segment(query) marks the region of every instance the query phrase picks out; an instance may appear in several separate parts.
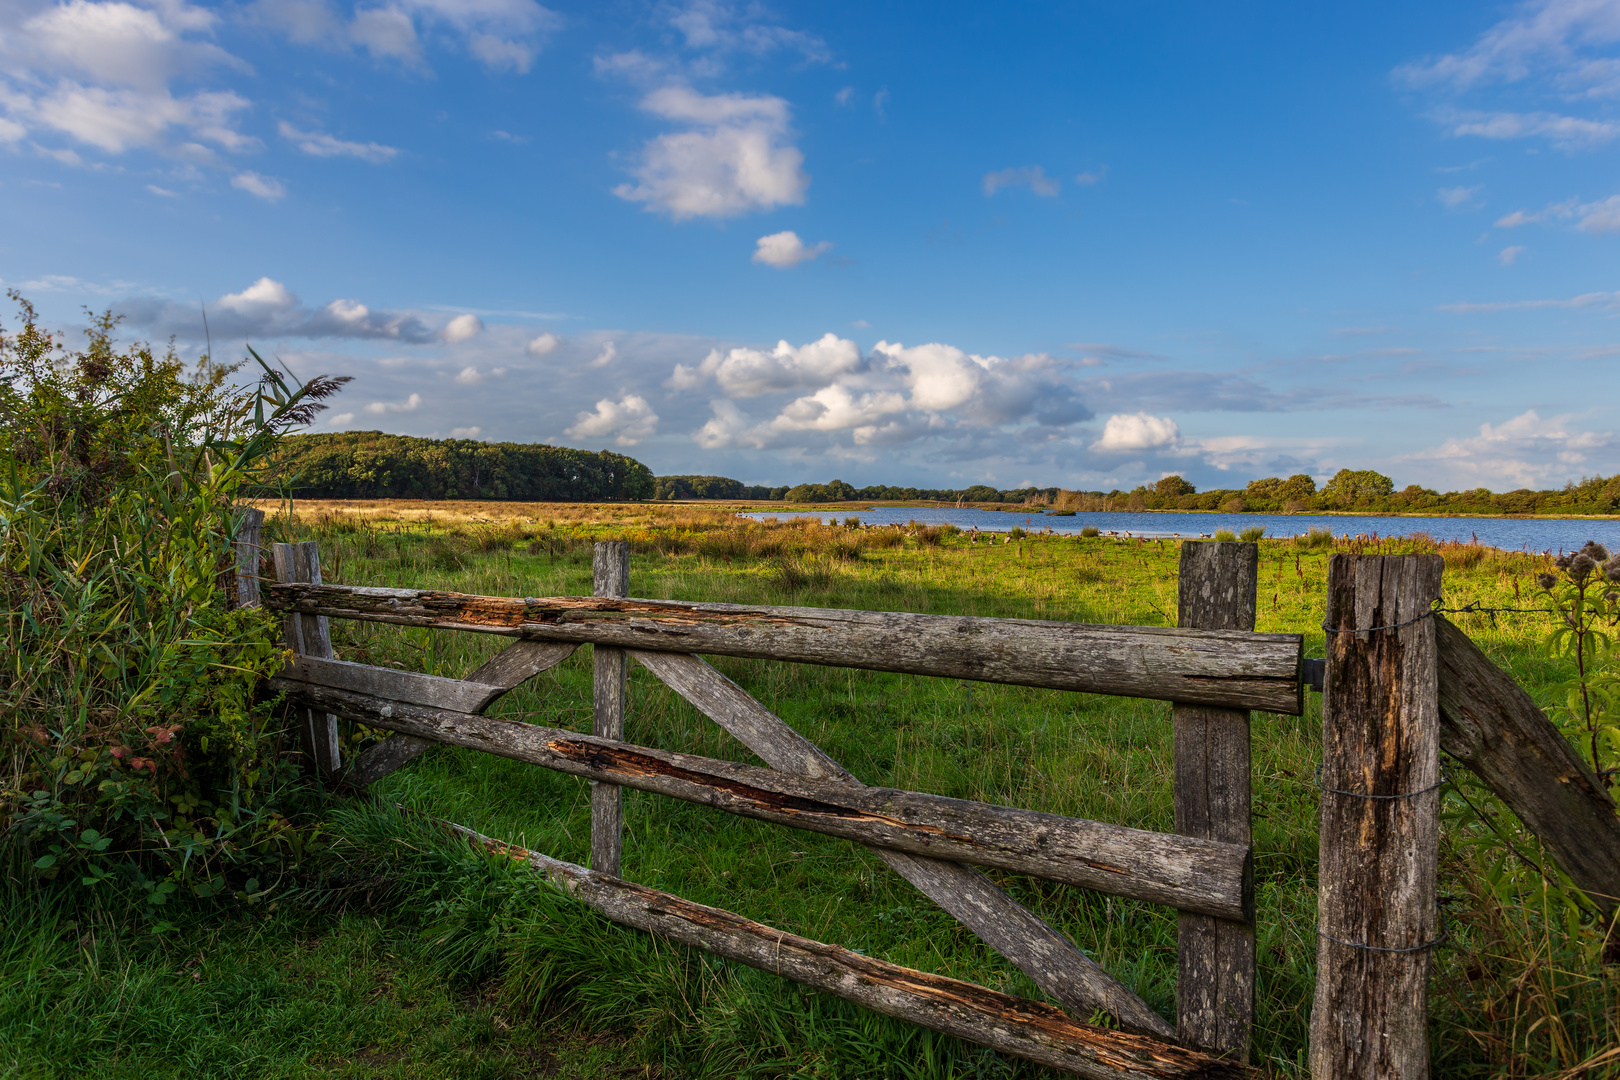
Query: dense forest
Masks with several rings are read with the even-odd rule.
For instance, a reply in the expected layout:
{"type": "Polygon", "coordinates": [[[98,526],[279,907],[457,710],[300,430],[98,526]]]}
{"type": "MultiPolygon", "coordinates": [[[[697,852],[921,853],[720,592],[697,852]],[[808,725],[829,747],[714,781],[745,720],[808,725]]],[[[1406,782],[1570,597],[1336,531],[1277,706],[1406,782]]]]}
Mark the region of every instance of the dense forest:
{"type": "Polygon", "coordinates": [[[607,451],[591,452],[540,444],[496,443],[464,439],[427,439],[367,431],[293,436],[285,439],[278,452],[273,474],[276,484],[303,498],[378,498],[485,499],[531,501],[615,501],[648,499],[655,493],[652,471],[635,459],[607,451]]]}

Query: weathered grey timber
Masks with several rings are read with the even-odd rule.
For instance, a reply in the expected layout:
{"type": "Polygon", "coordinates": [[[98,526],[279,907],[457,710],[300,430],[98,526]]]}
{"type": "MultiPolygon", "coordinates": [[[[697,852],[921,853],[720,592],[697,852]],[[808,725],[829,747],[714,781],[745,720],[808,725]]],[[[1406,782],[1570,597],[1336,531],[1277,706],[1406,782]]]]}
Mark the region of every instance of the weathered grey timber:
{"type": "MultiPolygon", "coordinates": [[[[969,866],[880,848],[872,849],[884,862],[1012,962],[1071,1013],[1087,1017],[1100,1008],[1115,1016],[1125,1030],[1173,1039],[1176,1031],[1146,1004],[1077,949],[1070,940],[1013,899],[981,873],[969,866]]],[[[736,684],[696,656],[632,650],[631,657],[705,713],[775,769],[859,784],[851,774],[736,684]]]]}
{"type": "Polygon", "coordinates": [[[1045,621],[623,599],[566,597],[515,599],[421,590],[280,584],[271,587],[268,605],[275,609],[422,627],[466,630],[539,640],[586,642],[647,650],[719,654],[872,669],[1297,714],[1303,709],[1299,679],[1302,635],[1089,625],[1045,621]]]}
{"type": "Polygon", "coordinates": [[[509,645],[465,677],[469,681],[498,687],[505,691],[512,690],[525,681],[565,660],[577,650],[576,644],[520,640],[509,645]]]}
{"type": "Polygon", "coordinates": [[[364,788],[412,761],[434,745],[433,741],[400,734],[394,734],[361,753],[343,774],[343,784],[355,788],[364,788]]]}
{"type": "Polygon", "coordinates": [[[468,713],[480,712],[490,702],[505,692],[503,688],[466,680],[441,677],[377,666],[299,655],[292,664],[278,673],[279,679],[329,686],[387,699],[468,713]]]}
{"type": "MultiPolygon", "coordinates": [[[[305,710],[300,723],[303,746],[316,770],[323,775],[333,775],[343,768],[336,716],[305,710]]],[[[273,560],[277,581],[281,583],[307,583],[306,587],[320,587],[321,581],[318,547],[315,541],[288,544],[280,543],[273,545],[273,560]]],[[[329,660],[333,655],[327,617],[305,613],[290,613],[284,621],[286,641],[294,654],[329,660]]]]}
{"type": "MultiPolygon", "coordinates": [[[[628,658],[622,648],[597,644],[593,646],[593,735],[622,742],[624,731],[628,658]]],[[[623,840],[623,809],[622,790],[618,785],[594,782],[591,789],[591,868],[614,877],[620,874],[623,840]]],[[[629,544],[623,541],[596,542],[593,551],[593,596],[620,598],[628,595],[629,567],[629,544]]]]}
{"type": "Polygon", "coordinates": [[[262,510],[249,507],[244,509],[233,543],[236,559],[234,570],[234,606],[238,608],[256,608],[261,606],[260,560],[262,553],[262,528],[265,516],[262,510]]]}
{"type": "Polygon", "coordinates": [[[663,794],[744,816],[922,855],[978,864],[1234,919],[1252,919],[1252,890],[1246,889],[1250,848],[893,789],[871,788],[617,742],[579,733],[400,703],[312,684],[271,682],[314,706],[370,725],[528,762],[574,775],[663,794]]]}
{"type": "Polygon", "coordinates": [[[1325,789],[1321,795],[1318,973],[1310,1031],[1310,1061],[1312,1080],[1391,1079],[1422,1080],[1428,1076],[1427,995],[1433,943],[1438,937],[1436,895],[1439,790],[1439,716],[1435,620],[1427,614],[1440,591],[1444,560],[1438,555],[1384,556],[1335,554],[1330,561],[1327,627],[1338,629],[1395,627],[1359,633],[1330,633],[1324,706],[1322,783],[1325,789]]]}
{"type": "MultiPolygon", "coordinates": [[[[343,682],[341,669],[320,668],[320,677],[301,677],[292,669],[282,671],[281,677],[342,687],[406,702],[479,713],[494,700],[531,677],[566,659],[578,647],[571,644],[519,641],[509,645],[461,681],[359,665],[345,666],[384,674],[358,676],[378,688],[368,690],[364,684],[343,682]],[[452,697],[459,693],[477,703],[463,708],[448,703],[448,698],[439,696],[444,682],[471,690],[449,692],[452,697]],[[404,677],[397,681],[390,676],[404,677]]],[[[351,787],[364,788],[418,757],[433,745],[433,741],[396,733],[362,753],[344,773],[344,782],[351,787]]]]}
{"type": "MultiPolygon", "coordinates": [[[[1254,925],[1183,911],[1178,913],[1178,1041],[1246,1061],[1253,1018],[1256,964],[1254,925]]],[[[1252,842],[1250,815],[1250,713],[1198,705],[1173,705],[1176,832],[1185,835],[1248,845],[1252,842]]],[[[1181,546],[1178,595],[1178,626],[1208,630],[1253,630],[1257,614],[1258,544],[1238,542],[1188,542],[1181,546]]]]}
{"type": "Polygon", "coordinates": [[[503,843],[460,826],[450,827],[491,852],[526,862],[572,896],[609,919],[815,987],[878,1012],[1048,1066],[1098,1080],[1155,1080],[1252,1077],[1255,1073],[1247,1067],[1145,1037],[1079,1023],[1052,1006],[1017,998],[973,984],[900,966],[769,927],[724,910],[705,906],[503,843]]]}
{"type": "Polygon", "coordinates": [[[1440,748],[1470,768],[1540,838],[1571,880],[1601,907],[1612,914],[1620,904],[1620,820],[1610,793],[1595,777],[1588,764],[1512,677],[1494,665],[1466,634],[1441,616],[1435,616],[1439,664],[1440,748]]]}

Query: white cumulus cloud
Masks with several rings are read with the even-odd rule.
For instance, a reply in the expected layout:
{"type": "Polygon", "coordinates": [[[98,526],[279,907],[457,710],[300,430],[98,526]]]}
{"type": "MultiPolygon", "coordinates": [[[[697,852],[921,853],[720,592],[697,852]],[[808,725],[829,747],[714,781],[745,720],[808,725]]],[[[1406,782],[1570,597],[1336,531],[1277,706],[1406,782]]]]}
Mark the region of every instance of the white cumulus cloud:
{"type": "Polygon", "coordinates": [[[691,125],[689,130],[657,136],[642,147],[640,164],[632,171],[637,183],[617,186],[614,194],[680,221],[696,217],[726,218],[803,202],[810,179],[803,169],[803,154],[788,142],[789,111],[787,102],[775,96],[734,94],[704,95],[685,86],[670,85],[649,93],[640,104],[645,111],[666,119],[691,125]]]}
{"type": "Polygon", "coordinates": [[[545,332],[530,340],[527,344],[525,350],[529,356],[537,358],[545,356],[556,350],[560,343],[560,339],[555,333],[545,332]]]}
{"type": "Polygon", "coordinates": [[[821,339],[796,347],[783,340],[770,352],[744,347],[725,351],[713,350],[695,368],[677,364],[668,383],[674,389],[692,389],[712,377],[728,396],[742,398],[756,397],[773,392],[828,385],[839,377],[859,370],[863,363],[859,346],[828,332],[821,339]]]}
{"type": "Polygon", "coordinates": [[[752,261],[781,269],[787,269],[816,258],[834,246],[830,242],[822,241],[812,246],[806,246],[795,231],[783,231],[758,238],[752,261]]]}
{"type": "Polygon", "coordinates": [[[482,428],[479,426],[458,427],[454,428],[450,432],[451,438],[460,439],[479,439],[482,433],[482,428]]]}
{"type": "Polygon", "coordinates": [[[1180,431],[1173,418],[1153,416],[1147,413],[1111,415],[1106,422],[1102,436],[1093,445],[1093,449],[1108,452],[1125,452],[1172,447],[1180,440],[1180,431]]]}
{"type": "Polygon", "coordinates": [[[482,321],[476,314],[465,313],[454,317],[446,324],[443,332],[445,340],[453,344],[468,340],[476,336],[484,330],[484,325],[482,321]]]}
{"type": "Polygon", "coordinates": [[[659,418],[645,399],[636,393],[624,394],[617,403],[611,399],[598,400],[594,411],[582,411],[577,414],[575,424],[566,430],[565,434],[574,439],[591,439],[612,436],[617,445],[626,447],[636,445],[656,432],[659,418]]]}

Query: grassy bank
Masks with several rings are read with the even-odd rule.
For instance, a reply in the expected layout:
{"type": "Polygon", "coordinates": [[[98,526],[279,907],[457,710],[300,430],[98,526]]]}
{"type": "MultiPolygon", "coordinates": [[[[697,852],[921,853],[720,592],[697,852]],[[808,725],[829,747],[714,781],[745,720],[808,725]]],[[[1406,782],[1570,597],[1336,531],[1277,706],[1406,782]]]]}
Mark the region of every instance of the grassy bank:
{"type": "MultiPolygon", "coordinates": [[[[1036,1076],[1040,1071],[583,915],[510,866],[474,856],[391,808],[397,802],[572,861],[585,862],[589,828],[585,782],[488,756],[440,747],[377,786],[377,801],[347,801],[334,810],[324,870],[269,909],[140,938],[46,916],[7,928],[9,971],[0,972],[0,1030],[45,1014],[86,1038],[12,1036],[0,1046],[0,1073],[165,1076],[156,1063],[184,1059],[186,1074],[205,1076],[651,1075],[656,1076],[1036,1076]]],[[[739,524],[727,507],[405,503],[306,508],[272,526],[283,538],[318,539],[327,581],[534,596],[589,593],[591,542],[620,537],[632,542],[632,595],[1172,626],[1178,549],[1173,542],[1034,537],[976,544],[948,529],[847,529],[815,524],[739,524]]],[[[714,663],[866,782],[1163,830],[1173,828],[1168,705],[1068,693],[723,658],[714,663]]],[[[1480,817],[1490,798],[1464,781],[1447,791],[1441,891],[1449,896],[1453,942],[1438,954],[1432,1005],[1437,1076],[1555,1075],[1608,1053],[1587,1075],[1620,1069],[1620,993],[1495,830],[1525,847],[1506,819],[1480,817]]],[[[627,792],[625,877],[876,956],[1039,998],[1032,984],[865,852],[847,843],[627,792]]],[[[1256,1061],[1279,1075],[1301,1075],[1313,982],[1319,697],[1302,717],[1254,715],[1254,813],[1259,955],[1256,1061]]],[[[1174,1014],[1174,912],[1017,877],[992,875],[1162,1013],[1174,1014]]],[[[1322,600],[1331,542],[1262,541],[1259,629],[1305,633],[1308,655],[1323,655],[1322,600]]],[[[462,676],[501,644],[477,637],[333,621],[340,658],[462,676]]],[[[643,670],[630,676],[629,739],[644,744],[745,762],[755,759],[643,670]]],[[[1447,605],[1532,607],[1539,558],[1443,544],[1447,605]]],[[[591,696],[588,648],[495,705],[496,715],[588,730],[591,696]]],[[[1458,617],[1497,661],[1541,697],[1558,673],[1536,648],[1545,619],[1458,617]]]]}

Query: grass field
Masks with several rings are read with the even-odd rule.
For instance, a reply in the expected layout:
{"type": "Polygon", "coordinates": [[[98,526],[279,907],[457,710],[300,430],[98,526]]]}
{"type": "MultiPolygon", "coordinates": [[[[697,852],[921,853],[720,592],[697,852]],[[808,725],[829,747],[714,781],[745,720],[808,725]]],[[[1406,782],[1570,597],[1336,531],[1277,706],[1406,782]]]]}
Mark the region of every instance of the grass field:
{"type": "MultiPolygon", "coordinates": [[[[589,799],[584,781],[485,755],[439,747],[376,786],[377,800],[333,800],[324,870],[271,905],[190,919],[158,936],[40,910],[11,915],[0,961],[0,1076],[614,1076],[1023,1077],[1046,1075],[1031,1066],[902,1025],[777,979],[603,923],[537,886],[520,870],[470,853],[392,807],[402,804],[574,862],[587,861],[589,799]]],[[[1041,537],[975,543],[946,529],[861,530],[795,523],[747,524],[716,508],[446,503],[307,506],[272,523],[279,538],[318,539],[326,581],[521,596],[589,594],[591,541],[619,537],[632,542],[631,595],[1173,626],[1178,552],[1176,543],[1041,537]]],[[[714,658],[716,665],[866,782],[1168,831],[1173,825],[1167,704],[829,668],[714,658]]],[[[1438,954],[1431,1006],[1436,1076],[1620,1075],[1620,994],[1599,963],[1594,943],[1527,866],[1536,855],[1483,791],[1461,779],[1447,790],[1441,873],[1454,940],[1438,954]]],[[[860,848],[642,793],[627,792],[625,877],[824,941],[1037,998],[1030,982],[860,848]]],[[[1254,1061],[1279,1075],[1302,1075],[1313,979],[1319,697],[1302,717],[1255,714],[1253,788],[1260,967],[1254,1061]]],[[[1175,913],[1011,875],[992,875],[1166,1016],[1174,1016],[1175,913]]],[[[1322,656],[1323,585],[1332,541],[1261,541],[1260,630],[1304,632],[1308,655],[1322,656]]],[[[489,657],[502,641],[333,621],[338,657],[457,677],[489,657]]],[[[632,670],[627,738],[643,744],[751,763],[754,758],[645,671],[632,670]]],[[[1445,605],[1534,606],[1535,557],[1415,540],[1376,550],[1439,550],[1447,559],[1445,605]]],[[[492,714],[588,731],[591,701],[589,648],[500,701],[492,714]]],[[[1537,647],[1546,619],[1468,617],[1461,624],[1535,694],[1558,674],[1537,647]]]]}

